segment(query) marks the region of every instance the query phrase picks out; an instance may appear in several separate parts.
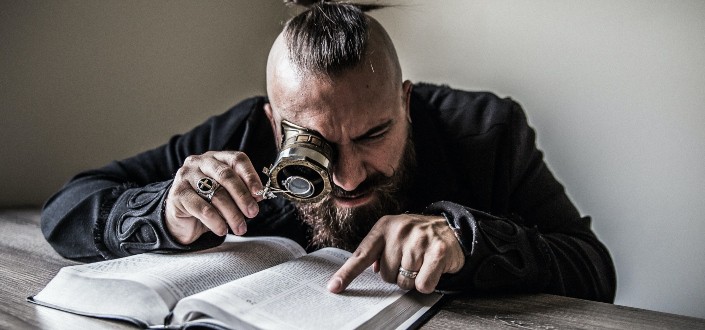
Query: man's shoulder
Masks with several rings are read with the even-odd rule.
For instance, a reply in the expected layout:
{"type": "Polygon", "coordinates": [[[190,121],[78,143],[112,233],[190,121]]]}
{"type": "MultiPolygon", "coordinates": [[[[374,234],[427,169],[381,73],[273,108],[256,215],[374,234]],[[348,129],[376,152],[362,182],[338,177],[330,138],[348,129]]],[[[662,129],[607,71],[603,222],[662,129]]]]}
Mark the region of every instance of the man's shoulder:
{"type": "Polygon", "coordinates": [[[263,96],[256,96],[243,99],[227,110],[210,116],[203,122],[196,126],[186,133],[178,135],[184,138],[196,139],[202,143],[207,143],[208,150],[220,150],[238,148],[242,147],[241,144],[244,138],[254,133],[265,134],[267,130],[256,131],[251,128],[270,127],[263,109],[267,102],[267,98],[263,96]]]}
{"type": "Polygon", "coordinates": [[[241,100],[227,110],[218,114],[210,116],[202,126],[208,127],[211,129],[219,131],[221,130],[228,131],[232,133],[236,133],[237,128],[243,126],[252,121],[259,121],[265,117],[263,109],[268,100],[265,96],[253,96],[241,100]]]}
{"type": "Polygon", "coordinates": [[[413,96],[414,107],[437,119],[447,132],[454,132],[458,135],[473,135],[484,134],[491,130],[510,124],[515,113],[522,111],[519,105],[510,98],[504,98],[487,91],[469,91],[451,88],[447,85],[438,85],[426,83],[418,83],[414,85],[413,96]]]}
{"type": "Polygon", "coordinates": [[[256,110],[261,110],[268,101],[267,97],[263,96],[253,96],[241,100],[220,116],[225,116],[246,117],[255,112],[259,112],[256,110]]]}

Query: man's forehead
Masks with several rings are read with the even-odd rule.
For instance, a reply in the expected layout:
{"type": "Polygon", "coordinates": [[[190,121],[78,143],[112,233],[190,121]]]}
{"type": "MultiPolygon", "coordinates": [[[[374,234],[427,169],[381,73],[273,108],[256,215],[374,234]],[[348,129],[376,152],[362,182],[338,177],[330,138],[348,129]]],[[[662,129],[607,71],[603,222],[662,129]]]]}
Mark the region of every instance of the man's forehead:
{"type": "Polygon", "coordinates": [[[278,79],[273,82],[270,98],[273,104],[273,109],[283,117],[296,118],[313,117],[329,117],[341,119],[353,116],[359,118],[384,116],[398,106],[401,95],[401,89],[397,90],[394,83],[379,76],[370,75],[365,72],[356,72],[352,71],[340,77],[312,76],[290,80],[286,79],[278,79]]]}
{"type": "Polygon", "coordinates": [[[396,106],[398,95],[391,90],[385,91],[380,90],[364,91],[365,87],[355,90],[307,85],[303,88],[280,94],[273,101],[275,110],[283,115],[296,117],[317,116],[373,116],[377,114],[383,114],[392,108],[396,106]]]}

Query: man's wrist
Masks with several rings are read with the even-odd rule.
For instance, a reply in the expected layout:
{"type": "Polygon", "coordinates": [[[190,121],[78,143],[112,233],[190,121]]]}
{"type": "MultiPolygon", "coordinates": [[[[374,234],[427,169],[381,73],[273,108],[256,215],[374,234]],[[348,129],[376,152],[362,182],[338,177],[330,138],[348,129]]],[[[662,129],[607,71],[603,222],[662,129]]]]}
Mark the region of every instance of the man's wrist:
{"type": "Polygon", "coordinates": [[[446,222],[453,233],[461,248],[463,253],[466,257],[470,256],[473,250],[473,244],[476,224],[473,215],[465,208],[457,204],[446,201],[440,201],[433,203],[426,208],[423,213],[429,215],[434,215],[443,216],[446,222]]]}
{"type": "Polygon", "coordinates": [[[451,221],[448,217],[445,212],[441,212],[441,216],[445,219],[446,223],[449,227],[453,233],[457,241],[461,248],[464,255],[467,256],[470,254],[470,250],[467,248],[463,242],[461,229],[451,221]]]}

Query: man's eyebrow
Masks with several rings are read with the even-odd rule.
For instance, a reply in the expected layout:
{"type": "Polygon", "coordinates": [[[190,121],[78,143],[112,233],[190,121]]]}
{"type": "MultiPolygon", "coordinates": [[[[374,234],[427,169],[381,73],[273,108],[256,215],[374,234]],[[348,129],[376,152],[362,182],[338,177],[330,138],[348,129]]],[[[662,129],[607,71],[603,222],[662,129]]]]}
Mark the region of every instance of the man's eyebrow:
{"type": "Polygon", "coordinates": [[[364,133],[354,138],[352,138],[352,141],[358,142],[359,141],[368,138],[386,130],[393,124],[393,121],[394,120],[390,119],[386,121],[376,126],[375,126],[368,130],[364,133]]]}

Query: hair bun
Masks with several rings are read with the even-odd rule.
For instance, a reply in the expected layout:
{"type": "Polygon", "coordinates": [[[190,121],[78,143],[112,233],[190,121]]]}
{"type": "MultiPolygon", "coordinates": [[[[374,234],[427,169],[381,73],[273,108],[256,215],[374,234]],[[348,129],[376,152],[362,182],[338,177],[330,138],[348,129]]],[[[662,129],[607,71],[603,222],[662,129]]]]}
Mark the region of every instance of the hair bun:
{"type": "Polygon", "coordinates": [[[327,2],[330,0],[284,0],[285,5],[286,4],[299,5],[308,7],[313,5],[317,3],[327,2]]]}
{"type": "Polygon", "coordinates": [[[333,4],[346,5],[355,7],[363,12],[367,12],[383,8],[388,7],[387,5],[371,4],[361,4],[354,2],[346,2],[327,0],[283,0],[285,5],[295,5],[304,6],[310,8],[315,5],[318,4],[328,3],[333,4]]]}

